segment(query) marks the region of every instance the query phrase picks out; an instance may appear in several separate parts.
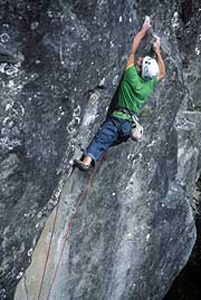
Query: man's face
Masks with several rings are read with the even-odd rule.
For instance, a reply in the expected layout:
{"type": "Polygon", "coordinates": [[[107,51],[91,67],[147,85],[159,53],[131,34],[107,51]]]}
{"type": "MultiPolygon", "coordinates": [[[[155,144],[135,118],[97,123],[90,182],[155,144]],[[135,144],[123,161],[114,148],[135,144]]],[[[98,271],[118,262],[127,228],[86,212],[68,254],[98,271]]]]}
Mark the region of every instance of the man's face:
{"type": "Polygon", "coordinates": [[[142,70],[142,65],[143,57],[138,57],[137,61],[136,62],[136,67],[139,74],[141,74],[142,70]]]}

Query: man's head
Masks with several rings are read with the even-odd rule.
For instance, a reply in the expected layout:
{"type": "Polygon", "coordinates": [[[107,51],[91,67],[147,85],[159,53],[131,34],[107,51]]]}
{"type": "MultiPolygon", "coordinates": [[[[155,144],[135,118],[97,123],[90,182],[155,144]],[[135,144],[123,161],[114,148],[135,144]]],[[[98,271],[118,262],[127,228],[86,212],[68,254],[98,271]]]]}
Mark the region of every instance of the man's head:
{"type": "Polygon", "coordinates": [[[142,62],[141,71],[141,75],[143,79],[147,79],[148,80],[153,78],[159,75],[159,68],[158,64],[156,60],[148,56],[147,56],[143,58],[142,62]]]}

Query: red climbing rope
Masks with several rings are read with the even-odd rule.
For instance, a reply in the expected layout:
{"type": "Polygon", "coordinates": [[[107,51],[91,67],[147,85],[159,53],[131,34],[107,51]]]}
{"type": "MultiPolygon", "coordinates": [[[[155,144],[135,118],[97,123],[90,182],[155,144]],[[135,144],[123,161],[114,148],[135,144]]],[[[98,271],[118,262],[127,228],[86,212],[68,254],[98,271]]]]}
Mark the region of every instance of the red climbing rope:
{"type": "Polygon", "coordinates": [[[63,244],[59,258],[58,263],[57,263],[53,278],[52,279],[48,293],[47,298],[47,300],[49,299],[51,291],[55,281],[58,271],[63,254],[68,240],[69,234],[72,224],[74,218],[77,210],[85,196],[87,192],[90,185],[91,181],[94,177],[104,157],[104,155],[102,155],[96,166],[93,171],[88,180],[83,191],[78,199],[78,200],[75,207],[75,213],[72,214],[70,220],[69,220],[67,229],[64,236],[64,240],[63,244]]]}
{"type": "MultiPolygon", "coordinates": [[[[48,291],[47,300],[49,299],[51,291],[55,281],[58,271],[61,261],[68,239],[73,220],[75,216],[77,210],[84,198],[87,192],[90,185],[91,181],[95,176],[100,165],[104,157],[104,154],[103,154],[94,169],[87,181],[84,189],[77,201],[75,208],[75,212],[72,214],[68,223],[68,226],[64,236],[64,240],[59,258],[50,286],[48,291]]],[[[46,259],[43,272],[39,291],[38,300],[40,299],[43,285],[47,268],[48,260],[49,262],[50,251],[57,220],[61,197],[61,193],[60,193],[58,202],[55,215],[51,234],[49,243],[48,248],[46,259]]]]}
{"type": "Polygon", "coordinates": [[[48,246],[47,254],[44,267],[42,277],[40,286],[39,290],[38,299],[39,300],[41,296],[42,289],[44,282],[46,272],[47,268],[47,266],[49,259],[50,251],[52,242],[55,229],[57,220],[58,213],[61,200],[61,193],[60,191],[58,202],[56,209],[55,217],[54,218],[53,225],[51,233],[50,240],[48,246]]]}

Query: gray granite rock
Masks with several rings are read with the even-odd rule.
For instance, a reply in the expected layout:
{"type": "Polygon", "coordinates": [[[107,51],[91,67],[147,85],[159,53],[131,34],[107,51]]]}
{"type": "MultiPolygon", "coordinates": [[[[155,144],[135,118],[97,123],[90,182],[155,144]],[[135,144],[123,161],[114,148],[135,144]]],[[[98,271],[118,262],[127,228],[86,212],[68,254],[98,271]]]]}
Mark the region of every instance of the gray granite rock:
{"type": "MultiPolygon", "coordinates": [[[[167,71],[166,79],[159,85],[141,114],[146,134],[142,144],[128,143],[110,149],[75,216],[60,268],[51,291],[51,299],[162,299],[170,287],[174,279],[187,262],[196,238],[196,232],[192,210],[195,194],[195,183],[200,173],[199,130],[200,126],[199,107],[200,58],[199,8],[199,0],[187,9],[187,0],[180,7],[177,1],[115,1],[57,1],[20,1],[16,3],[1,1],[0,23],[0,65],[1,89],[0,120],[1,124],[0,147],[0,221],[1,238],[0,295],[2,299],[13,299],[17,283],[23,275],[14,299],[37,299],[54,213],[50,214],[57,203],[60,190],[62,195],[57,227],[42,292],[42,299],[46,299],[62,245],[64,235],[76,202],[87,181],[87,176],[76,172],[66,181],[70,168],[69,161],[80,154],[79,145],[86,146],[104,118],[122,74],[133,36],[141,25],[146,13],[153,18],[153,31],[161,36],[162,49],[167,71]]],[[[152,39],[152,33],[143,43],[139,53],[149,53],[152,39]]]]}

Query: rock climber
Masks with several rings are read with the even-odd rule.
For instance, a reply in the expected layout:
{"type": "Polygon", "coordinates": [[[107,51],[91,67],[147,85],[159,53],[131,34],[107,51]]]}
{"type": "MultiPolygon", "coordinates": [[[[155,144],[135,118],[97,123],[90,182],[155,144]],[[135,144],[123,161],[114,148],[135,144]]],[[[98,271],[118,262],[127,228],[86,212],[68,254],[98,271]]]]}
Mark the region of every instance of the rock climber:
{"type": "Polygon", "coordinates": [[[155,40],[153,45],[153,49],[156,55],[156,59],[146,56],[144,58],[140,57],[135,60],[135,54],[138,47],[147,32],[151,27],[150,17],[146,16],[143,26],[135,36],[133,40],[131,50],[126,65],[125,69],[118,91],[117,102],[116,109],[106,119],[100,127],[95,136],[83,155],[80,160],[74,160],[74,165],[82,171],[88,171],[90,167],[98,161],[103,152],[107,150],[111,146],[120,138],[124,142],[128,140],[132,127],[132,115],[138,115],[147,98],[151,93],[157,82],[163,79],[165,75],[165,66],[160,51],[160,39],[158,36],[154,36],[155,40]]]}

